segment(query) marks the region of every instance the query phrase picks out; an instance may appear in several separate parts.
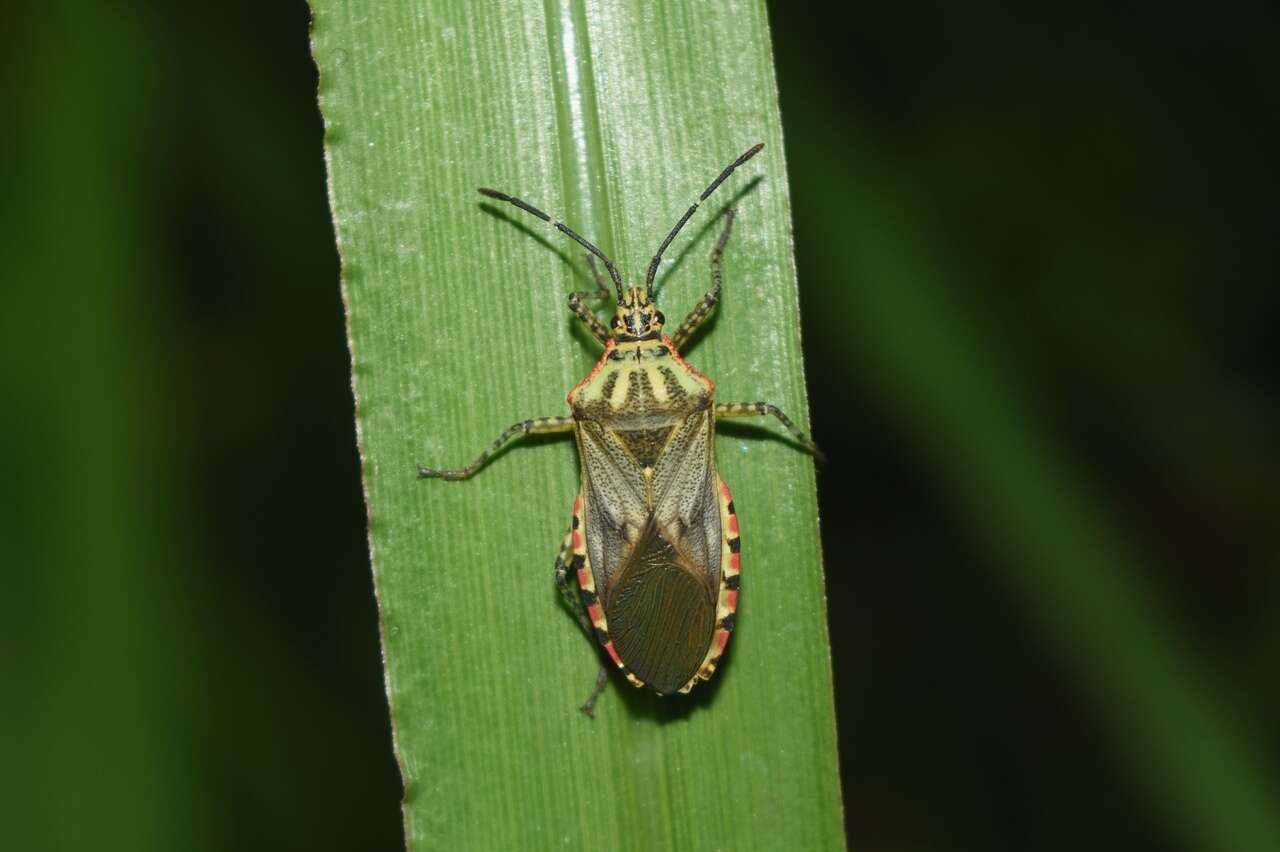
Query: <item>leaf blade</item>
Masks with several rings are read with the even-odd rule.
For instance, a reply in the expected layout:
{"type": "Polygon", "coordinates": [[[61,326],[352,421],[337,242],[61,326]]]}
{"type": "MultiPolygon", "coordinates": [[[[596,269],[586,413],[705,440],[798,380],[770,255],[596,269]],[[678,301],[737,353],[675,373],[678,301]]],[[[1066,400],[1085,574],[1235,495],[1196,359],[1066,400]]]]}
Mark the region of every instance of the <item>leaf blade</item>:
{"type": "Polygon", "coordinates": [[[314,51],[319,65],[334,218],[341,248],[374,564],[397,746],[406,783],[406,828],[413,846],[475,848],[603,845],[620,848],[839,848],[843,845],[812,463],[762,427],[725,429],[716,446],[744,525],[745,602],[725,669],[689,699],[660,699],[614,683],[593,723],[576,713],[599,659],[557,601],[548,570],[568,520],[578,473],[571,445],[537,440],[501,453],[470,483],[415,482],[415,463],[460,465],[514,420],[565,412],[564,395],[597,357],[563,310],[566,293],[587,286],[576,246],[518,211],[486,208],[474,190],[483,184],[523,197],[566,222],[614,256],[629,282],[641,280],[650,254],[681,212],[723,165],[757,140],[769,147],[717,194],[670,251],[659,277],[663,302],[673,317],[703,293],[714,214],[738,192],[740,218],[725,260],[726,294],[713,327],[695,342],[694,359],[719,385],[722,400],[767,398],[804,423],[806,411],[781,133],[764,9],[756,2],[704,9],[677,2],[658,11],[638,3],[548,3],[519,11],[478,10],[457,1],[434,4],[429,15],[406,4],[315,3],[314,51]]]}

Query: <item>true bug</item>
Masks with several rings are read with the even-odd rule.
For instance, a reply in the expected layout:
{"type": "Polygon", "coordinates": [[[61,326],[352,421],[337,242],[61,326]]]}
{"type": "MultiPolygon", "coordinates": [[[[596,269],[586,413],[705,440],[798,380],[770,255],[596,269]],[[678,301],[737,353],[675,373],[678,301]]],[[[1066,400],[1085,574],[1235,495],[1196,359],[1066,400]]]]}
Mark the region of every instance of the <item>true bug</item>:
{"type": "MultiPolygon", "coordinates": [[[[655,302],[654,281],[662,255],[702,202],[739,167],[765,147],[757,143],[725,168],[680,218],[649,263],[643,287],[625,287],[613,261],[582,236],[524,200],[482,187],[480,194],[513,205],[541,219],[590,251],[587,260],[602,297],[612,296],[593,259],[602,261],[615,288],[616,312],[609,330],[581,301],[585,293],[572,293],[568,306],[606,349],[596,366],[566,397],[572,414],[524,420],[508,428],[468,467],[457,469],[418,468],[419,478],[468,479],[508,440],[518,434],[575,432],[582,476],[569,527],[555,561],[555,581],[584,626],[633,685],[650,687],[660,694],[686,692],[713,675],[733,629],[740,588],[740,528],[730,490],[718,475],[714,460],[715,418],[774,415],[803,446],[816,453],[817,448],[778,407],[765,402],[715,403],[715,384],[681,359],[678,352],[719,301],[721,286],[721,258],[734,221],[732,208],[711,254],[712,287],[671,336],[663,333],[665,318],[655,302]]],[[[608,675],[604,667],[583,710],[589,715],[608,675]]]]}

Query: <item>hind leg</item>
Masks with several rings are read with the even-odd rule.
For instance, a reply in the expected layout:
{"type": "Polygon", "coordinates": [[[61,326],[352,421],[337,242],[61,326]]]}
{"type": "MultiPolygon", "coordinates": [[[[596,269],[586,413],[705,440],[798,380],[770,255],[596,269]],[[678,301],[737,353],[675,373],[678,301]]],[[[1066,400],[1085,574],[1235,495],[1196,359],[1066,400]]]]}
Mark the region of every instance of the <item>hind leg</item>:
{"type": "Polygon", "coordinates": [[[575,614],[588,637],[594,638],[594,631],[577,587],[568,559],[572,546],[572,527],[566,534],[555,561],[555,582],[570,611],[575,614]]]}
{"type": "MultiPolygon", "coordinates": [[[[573,531],[572,526],[567,532],[555,561],[555,581],[570,610],[575,614],[588,637],[594,638],[595,632],[580,595],[573,572],[570,565],[569,556],[572,549],[572,537],[573,531]]],[[[599,697],[607,685],[608,668],[602,665],[597,675],[595,683],[587,699],[580,708],[588,717],[594,718],[594,708],[599,697]]]]}

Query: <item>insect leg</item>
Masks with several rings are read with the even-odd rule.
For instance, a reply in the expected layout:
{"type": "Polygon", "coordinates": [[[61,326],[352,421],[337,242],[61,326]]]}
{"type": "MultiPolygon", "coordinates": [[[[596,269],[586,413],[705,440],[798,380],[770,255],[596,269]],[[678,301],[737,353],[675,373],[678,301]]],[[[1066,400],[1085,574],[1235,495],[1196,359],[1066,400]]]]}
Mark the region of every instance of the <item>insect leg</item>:
{"type": "Polygon", "coordinates": [[[608,331],[593,312],[581,303],[581,294],[576,292],[570,295],[569,302],[569,308],[587,327],[595,338],[602,344],[606,344],[610,336],[608,331]]]}
{"type": "Polygon", "coordinates": [[[607,667],[602,666],[597,675],[596,681],[591,693],[585,703],[579,708],[590,718],[594,718],[594,709],[599,697],[607,685],[608,677],[608,671],[607,667]]]}
{"type": "Polygon", "coordinates": [[[442,478],[448,480],[459,480],[469,478],[504,444],[515,435],[527,433],[556,433],[572,431],[574,422],[571,416],[559,416],[525,420],[515,424],[506,430],[473,462],[465,468],[457,469],[435,469],[422,466],[418,467],[418,478],[442,478]]]}
{"type": "Polygon", "coordinates": [[[776,406],[765,402],[744,402],[742,403],[717,403],[715,407],[715,414],[717,418],[732,417],[743,417],[772,415],[779,420],[795,439],[821,461],[825,458],[822,452],[812,440],[805,433],[801,431],[791,419],[776,406]]]}
{"type": "MultiPolygon", "coordinates": [[[[555,581],[570,610],[574,612],[588,637],[595,639],[595,631],[583,603],[566,558],[572,548],[572,535],[573,531],[572,526],[567,532],[555,561],[555,581]]],[[[594,718],[594,707],[607,682],[608,668],[602,665],[593,688],[586,701],[580,708],[588,717],[594,718]]]]}
{"type": "Polygon", "coordinates": [[[568,607],[577,617],[588,637],[594,639],[594,629],[587,614],[568,562],[566,558],[572,548],[572,527],[566,534],[555,561],[555,581],[568,607]]]}
{"type": "Polygon", "coordinates": [[[722,275],[721,266],[721,259],[732,229],[735,213],[733,208],[728,208],[725,224],[711,254],[711,267],[712,287],[679,326],[672,338],[672,342],[677,351],[682,350],[685,343],[708,316],[718,302],[720,296],[722,275]]]}
{"type": "Polygon", "coordinates": [[[609,336],[609,331],[599,320],[593,311],[581,303],[585,300],[608,300],[612,295],[603,276],[597,266],[593,255],[587,253],[586,261],[597,286],[596,291],[577,291],[570,295],[569,304],[570,310],[586,325],[593,335],[602,345],[607,343],[609,336]]]}
{"type": "Polygon", "coordinates": [[[604,277],[600,272],[597,266],[593,255],[588,254],[584,257],[598,288],[594,291],[579,291],[577,295],[581,298],[590,298],[600,300],[608,300],[612,295],[608,289],[608,285],[604,277]]]}

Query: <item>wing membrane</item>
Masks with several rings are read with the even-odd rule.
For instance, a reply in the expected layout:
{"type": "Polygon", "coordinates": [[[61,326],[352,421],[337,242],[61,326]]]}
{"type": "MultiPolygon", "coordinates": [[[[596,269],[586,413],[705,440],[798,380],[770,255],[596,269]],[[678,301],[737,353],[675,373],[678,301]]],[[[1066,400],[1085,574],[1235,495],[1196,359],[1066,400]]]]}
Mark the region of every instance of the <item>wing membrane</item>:
{"type": "Polygon", "coordinates": [[[651,521],[640,534],[630,555],[618,573],[611,597],[606,601],[609,634],[622,657],[637,676],[660,693],[669,694],[680,689],[696,675],[710,647],[715,615],[715,602],[698,572],[691,570],[679,553],[651,521]]]}

